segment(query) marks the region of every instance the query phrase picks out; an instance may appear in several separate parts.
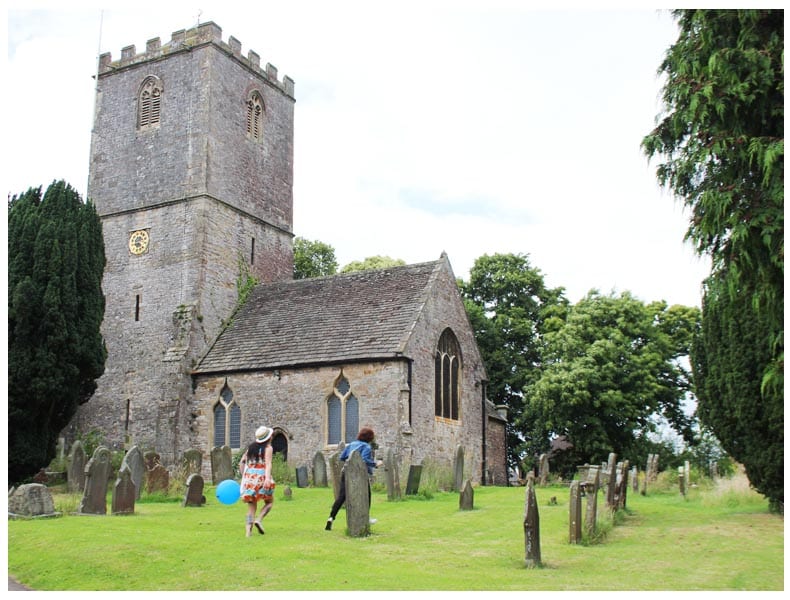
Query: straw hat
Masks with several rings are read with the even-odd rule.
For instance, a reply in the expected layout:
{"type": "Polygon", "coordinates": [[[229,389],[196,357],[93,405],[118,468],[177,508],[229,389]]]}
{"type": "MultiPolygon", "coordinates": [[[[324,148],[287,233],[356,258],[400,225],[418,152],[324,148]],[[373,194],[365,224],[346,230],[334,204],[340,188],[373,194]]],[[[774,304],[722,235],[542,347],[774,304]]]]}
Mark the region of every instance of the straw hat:
{"type": "Polygon", "coordinates": [[[269,440],[272,435],[273,431],[271,428],[264,426],[260,426],[255,433],[255,440],[259,443],[263,443],[269,440]]]}

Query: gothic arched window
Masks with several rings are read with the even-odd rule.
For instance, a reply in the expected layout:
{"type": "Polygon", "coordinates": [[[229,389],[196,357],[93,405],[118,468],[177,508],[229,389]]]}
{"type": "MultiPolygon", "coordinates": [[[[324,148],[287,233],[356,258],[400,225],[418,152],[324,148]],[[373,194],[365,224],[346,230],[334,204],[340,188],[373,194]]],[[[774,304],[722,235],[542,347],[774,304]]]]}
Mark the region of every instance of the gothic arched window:
{"type": "Polygon", "coordinates": [[[335,382],[333,394],[327,398],[327,445],[336,445],[342,442],[347,443],[356,439],[359,428],[359,401],[353,394],[348,380],[341,374],[335,382]]]}
{"type": "Polygon", "coordinates": [[[138,96],[138,129],[144,129],[159,125],[161,113],[161,102],[163,87],[161,80],[157,77],[153,76],[149,76],[142,83],[138,96]]]}
{"type": "Polygon", "coordinates": [[[456,337],[450,328],[446,328],[440,336],[435,355],[435,415],[441,417],[453,420],[459,420],[459,395],[461,358],[460,347],[456,337]]]}
{"type": "Polygon", "coordinates": [[[256,141],[262,138],[263,119],[264,107],[263,100],[259,92],[254,90],[247,101],[246,129],[248,137],[256,141]]]}
{"type": "Polygon", "coordinates": [[[241,449],[241,409],[239,405],[233,398],[233,392],[228,386],[226,381],[220,394],[220,398],[213,408],[214,426],[214,438],[212,447],[219,447],[227,445],[232,449],[241,449]]]}

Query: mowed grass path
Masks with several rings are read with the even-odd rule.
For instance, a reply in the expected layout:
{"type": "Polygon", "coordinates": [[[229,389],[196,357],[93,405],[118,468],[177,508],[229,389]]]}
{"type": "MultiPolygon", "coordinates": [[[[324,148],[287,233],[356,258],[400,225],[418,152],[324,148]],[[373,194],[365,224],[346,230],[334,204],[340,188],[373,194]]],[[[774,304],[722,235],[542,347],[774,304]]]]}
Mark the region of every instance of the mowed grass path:
{"type": "Polygon", "coordinates": [[[767,503],[755,495],[723,495],[694,491],[685,499],[674,493],[630,494],[625,512],[601,543],[589,546],[568,544],[568,488],[558,487],[537,488],[543,568],[525,568],[523,522],[525,488],[475,488],[475,510],[460,512],[456,493],[437,493],[430,501],[416,498],[390,503],[384,493],[374,493],[371,515],[379,519],[368,538],[350,538],[345,535],[345,514],[341,512],[331,533],[323,529],[332,499],[331,488],[293,488],[293,500],[285,501],[278,490],[274,510],[264,522],[266,535],[244,538],[244,505],[220,505],[210,487],[206,487],[207,504],[199,508],[182,508],[179,503],[137,503],[134,516],[65,516],[60,518],[8,521],[8,573],[35,590],[494,590],[783,590],[784,518],[767,513],[767,503]]]}

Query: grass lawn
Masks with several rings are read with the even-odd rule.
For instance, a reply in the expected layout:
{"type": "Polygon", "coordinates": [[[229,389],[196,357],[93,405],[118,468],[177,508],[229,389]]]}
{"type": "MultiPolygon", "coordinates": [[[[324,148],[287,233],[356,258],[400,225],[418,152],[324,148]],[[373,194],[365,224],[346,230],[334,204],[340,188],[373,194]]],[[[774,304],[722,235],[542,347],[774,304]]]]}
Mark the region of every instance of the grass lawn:
{"type": "Polygon", "coordinates": [[[241,502],[228,506],[219,503],[207,485],[205,507],[182,508],[179,502],[137,502],[134,516],[80,516],[67,514],[59,518],[8,521],[8,572],[33,590],[482,590],[784,590],[784,518],[767,513],[767,502],[753,492],[693,489],[686,499],[671,491],[629,495],[626,508],[612,525],[611,518],[601,518],[606,538],[594,545],[568,544],[568,488],[556,487],[537,488],[543,567],[525,569],[523,523],[525,488],[475,488],[473,511],[459,511],[457,493],[437,493],[429,500],[418,497],[390,503],[383,492],[373,494],[371,515],[379,519],[368,538],[350,538],[345,535],[345,514],[341,510],[332,532],[323,530],[332,500],[332,488],[293,488],[293,500],[285,500],[279,487],[274,509],[264,521],[266,535],[243,536],[245,507],[241,502]]]}

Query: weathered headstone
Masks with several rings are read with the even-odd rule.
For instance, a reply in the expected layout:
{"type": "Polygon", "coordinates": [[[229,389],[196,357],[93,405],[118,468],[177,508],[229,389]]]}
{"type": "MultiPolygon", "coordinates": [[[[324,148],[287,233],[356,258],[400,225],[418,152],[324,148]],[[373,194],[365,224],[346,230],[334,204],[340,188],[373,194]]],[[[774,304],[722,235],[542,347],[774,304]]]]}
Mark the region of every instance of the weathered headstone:
{"type": "Polygon", "coordinates": [[[631,470],[631,474],[632,492],[637,494],[639,490],[638,479],[638,468],[635,464],[631,470]]]}
{"type": "Polygon", "coordinates": [[[345,468],[346,504],[347,534],[352,537],[363,537],[369,535],[370,529],[370,518],[369,477],[366,465],[358,451],[353,451],[347,460],[345,468]]]}
{"type": "Polygon", "coordinates": [[[86,456],[85,451],[81,442],[77,439],[72,446],[68,459],[67,481],[68,489],[71,493],[78,492],[83,492],[85,483],[85,474],[86,456]]]}
{"type": "Polygon", "coordinates": [[[389,500],[397,500],[401,499],[401,490],[399,476],[399,464],[393,451],[391,448],[387,451],[384,463],[386,479],[387,494],[389,500]]]}
{"type": "Polygon", "coordinates": [[[596,530],[597,520],[597,500],[599,484],[599,469],[592,466],[588,473],[586,488],[587,488],[586,499],[586,507],[585,530],[588,536],[592,536],[596,530]]]}
{"type": "Polygon", "coordinates": [[[530,568],[540,566],[541,562],[541,558],[538,505],[535,494],[534,485],[534,473],[529,473],[527,478],[526,487],[525,507],[523,524],[525,543],[525,566],[530,568]]]}
{"type": "Polygon", "coordinates": [[[203,493],[204,489],[204,478],[198,473],[191,473],[187,479],[186,484],[186,490],[184,500],[182,504],[183,507],[198,507],[202,506],[206,503],[206,499],[203,493]]]}
{"type": "Polygon", "coordinates": [[[292,500],[292,490],[290,486],[286,485],[283,490],[283,497],[287,500],[292,500]]]}
{"type": "Polygon", "coordinates": [[[615,496],[617,479],[617,468],[616,453],[610,453],[608,462],[606,463],[607,475],[608,473],[607,485],[606,502],[608,507],[615,509],[616,505],[616,500],[615,496]]]}
{"type": "Polygon", "coordinates": [[[181,469],[186,483],[190,475],[202,473],[202,464],[203,456],[201,451],[192,447],[182,454],[181,469]]]}
{"type": "Polygon", "coordinates": [[[420,482],[421,477],[422,465],[410,465],[407,483],[406,491],[406,495],[415,495],[418,493],[420,482]]]}
{"type": "Polygon", "coordinates": [[[471,480],[467,479],[461,491],[459,499],[459,510],[472,510],[474,507],[474,492],[471,480]]]}
{"type": "Polygon", "coordinates": [[[539,460],[539,483],[542,487],[548,483],[549,471],[549,464],[548,455],[545,453],[540,455],[539,460]]]}
{"type": "Polygon", "coordinates": [[[321,451],[317,451],[313,458],[313,482],[315,487],[328,487],[327,468],[326,461],[324,455],[321,451]]]}
{"type": "Polygon", "coordinates": [[[145,484],[146,491],[150,494],[158,492],[164,492],[168,490],[170,477],[169,472],[163,465],[156,463],[152,469],[146,471],[145,484]]]}
{"type": "Polygon", "coordinates": [[[55,511],[53,499],[50,491],[45,484],[31,483],[29,484],[24,484],[12,490],[8,497],[8,513],[10,518],[54,517],[61,515],[55,511]]]}
{"type": "Polygon", "coordinates": [[[683,466],[678,466],[678,481],[680,494],[684,496],[686,495],[686,488],[684,468],[683,466]]]}
{"type": "Polygon", "coordinates": [[[78,513],[83,514],[107,514],[106,499],[109,479],[111,472],[111,453],[106,447],[100,446],[95,451],[92,458],[88,462],[85,468],[85,485],[82,499],[79,506],[78,513]]]}
{"type": "Polygon", "coordinates": [[[339,459],[340,453],[339,451],[330,455],[329,464],[332,475],[332,481],[334,497],[336,500],[340,494],[340,488],[342,468],[342,464],[339,459]]]}
{"type": "Polygon", "coordinates": [[[135,488],[135,499],[139,500],[141,496],[143,485],[145,471],[145,467],[143,455],[137,446],[133,446],[125,455],[122,462],[121,469],[125,466],[129,468],[135,488]]]}
{"type": "Polygon", "coordinates": [[[464,482],[463,478],[464,466],[464,450],[462,446],[458,445],[455,453],[453,465],[454,475],[454,491],[460,492],[464,482]]]}
{"type": "Polygon", "coordinates": [[[569,508],[569,543],[576,544],[582,541],[582,506],[580,488],[580,483],[577,479],[570,483],[569,508]]]}
{"type": "Polygon", "coordinates": [[[225,480],[234,478],[234,471],[232,463],[232,452],[230,447],[225,446],[212,448],[210,455],[212,472],[212,481],[215,486],[225,480]]]}
{"type": "Polygon", "coordinates": [[[298,488],[305,488],[309,486],[308,469],[306,465],[303,465],[296,468],[296,483],[298,488]]]}
{"type": "Polygon", "coordinates": [[[146,471],[150,471],[157,465],[161,464],[161,457],[157,452],[149,450],[145,452],[143,456],[144,464],[146,471]]]}
{"type": "Polygon", "coordinates": [[[128,464],[123,464],[120,469],[113,489],[111,505],[111,510],[112,514],[134,514],[135,500],[137,496],[136,484],[133,479],[131,470],[128,464]]]}

